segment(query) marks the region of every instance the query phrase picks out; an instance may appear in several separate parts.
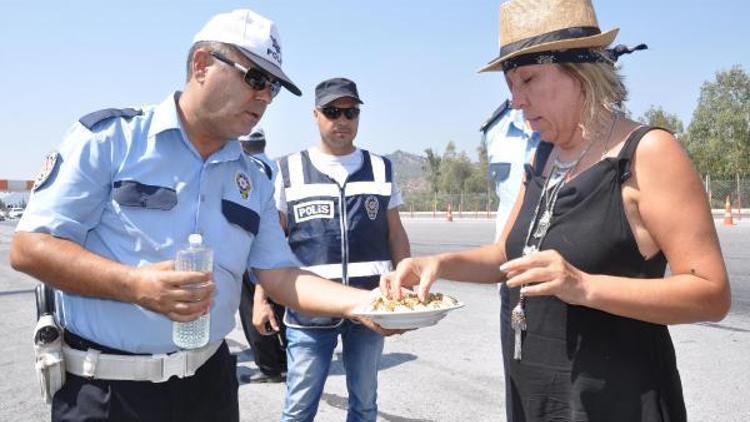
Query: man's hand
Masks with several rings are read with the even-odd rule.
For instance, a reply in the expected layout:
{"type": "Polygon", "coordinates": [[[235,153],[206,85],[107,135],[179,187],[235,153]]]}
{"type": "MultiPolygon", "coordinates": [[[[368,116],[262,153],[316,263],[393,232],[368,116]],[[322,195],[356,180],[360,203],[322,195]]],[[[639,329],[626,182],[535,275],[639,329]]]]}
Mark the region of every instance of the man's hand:
{"type": "Polygon", "coordinates": [[[369,318],[361,317],[357,316],[350,319],[355,320],[365,326],[381,335],[386,337],[398,334],[399,335],[412,330],[402,329],[386,329],[382,327],[369,318]]]}
{"type": "Polygon", "coordinates": [[[131,272],[133,290],[132,295],[132,302],[150,310],[166,316],[170,319],[175,321],[186,322],[194,320],[208,311],[212,303],[212,298],[215,287],[211,273],[180,271],[174,271],[174,261],[165,261],[136,268],[131,272]]]}
{"type": "Polygon", "coordinates": [[[265,300],[261,301],[255,301],[253,308],[252,322],[257,331],[262,335],[272,335],[279,332],[279,327],[272,304],[265,300]],[[271,330],[267,329],[270,325],[271,330]]]}

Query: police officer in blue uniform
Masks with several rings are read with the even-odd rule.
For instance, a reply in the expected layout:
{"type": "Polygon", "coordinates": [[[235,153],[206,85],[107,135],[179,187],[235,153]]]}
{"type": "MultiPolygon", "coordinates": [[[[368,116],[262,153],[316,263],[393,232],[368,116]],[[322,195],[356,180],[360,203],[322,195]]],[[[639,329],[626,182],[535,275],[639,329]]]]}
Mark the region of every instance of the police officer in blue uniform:
{"type": "MultiPolygon", "coordinates": [[[[400,220],[398,207],[402,202],[394,180],[390,161],[353,145],[358,129],[361,101],[355,83],[345,78],[332,78],[317,85],[314,114],[321,136],[318,146],[295,153],[280,160],[275,195],[282,222],[287,229],[289,244],[304,268],[323,277],[363,289],[371,289],[378,286],[380,275],[389,271],[402,259],[410,255],[408,239],[400,220]]],[[[287,390],[282,421],[312,421],[316,413],[335,347],[340,335],[343,346],[343,358],[348,390],[348,421],[376,421],[377,370],[384,343],[382,336],[361,325],[345,319],[318,316],[288,308],[284,318],[287,336],[287,390]]]]}
{"type": "MultiPolygon", "coordinates": [[[[254,274],[249,270],[244,277],[240,307],[240,320],[247,341],[252,350],[254,362],[258,368],[258,372],[240,378],[243,382],[256,383],[276,383],[283,382],[287,371],[285,343],[285,327],[282,320],[285,308],[267,297],[262,287],[252,281],[254,274]]],[[[278,170],[277,164],[265,154],[266,138],[262,128],[256,128],[248,135],[239,138],[243,150],[247,155],[272,182],[278,170]]]]}
{"type": "Polygon", "coordinates": [[[233,329],[240,296],[242,273],[252,267],[269,294],[282,304],[307,312],[345,317],[372,298],[371,293],[345,287],[300,270],[280,228],[271,183],[245,156],[236,138],[251,131],[282,86],[296,95],[302,94],[281,69],[281,43],[274,23],[248,9],[214,16],[195,37],[188,59],[188,78],[184,91],[169,95],[161,104],[137,109],[107,109],[81,118],[73,127],[57,152],[50,155],[35,185],[26,213],[18,225],[11,247],[11,266],[35,277],[62,292],[58,318],[65,329],[67,382],[53,395],[52,420],[237,421],[239,417],[235,360],[223,339],[233,329]],[[200,233],[216,254],[212,273],[174,271],[174,254],[191,233],[200,233]],[[179,350],[172,342],[172,321],[192,321],[208,310],[211,317],[209,344],[199,349],[179,350]]]}
{"type": "MultiPolygon", "coordinates": [[[[524,165],[530,163],[540,139],[538,133],[532,131],[525,119],[522,110],[512,108],[509,100],[506,100],[485,122],[480,128],[485,143],[487,147],[489,164],[488,172],[489,179],[495,182],[498,201],[498,209],[496,215],[496,228],[495,241],[500,238],[520,190],[524,173],[524,165]]],[[[503,342],[513,342],[513,331],[511,327],[511,317],[510,292],[505,282],[498,286],[501,303],[500,316],[500,334],[503,342]]],[[[503,348],[504,375],[506,379],[506,386],[509,381],[509,369],[512,357],[508,348],[503,348]]],[[[506,389],[506,420],[513,420],[511,390],[506,389]]]]}
{"type": "Polygon", "coordinates": [[[274,181],[278,171],[278,167],[275,161],[269,157],[265,152],[265,150],[267,143],[265,132],[262,128],[257,127],[249,134],[238,138],[245,154],[254,161],[264,174],[265,173],[269,180],[274,181]]]}

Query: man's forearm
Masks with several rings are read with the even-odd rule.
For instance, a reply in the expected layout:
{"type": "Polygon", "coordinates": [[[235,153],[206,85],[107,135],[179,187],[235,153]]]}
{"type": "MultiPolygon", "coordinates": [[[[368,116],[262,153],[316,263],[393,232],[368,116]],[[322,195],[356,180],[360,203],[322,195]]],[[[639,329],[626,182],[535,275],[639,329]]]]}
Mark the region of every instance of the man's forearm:
{"type": "Polygon", "coordinates": [[[355,308],[365,303],[372,295],[371,291],[363,290],[350,287],[321,278],[310,272],[301,270],[297,268],[284,268],[273,270],[256,270],[256,273],[266,292],[275,302],[302,312],[315,315],[349,317],[355,308]]]}
{"type": "Polygon", "coordinates": [[[57,289],[80,295],[133,302],[133,290],[129,282],[132,268],[97,255],[71,241],[55,237],[47,234],[20,232],[13,237],[10,254],[11,265],[14,269],[28,274],[57,289]]]}
{"type": "Polygon", "coordinates": [[[255,284],[254,297],[254,305],[256,306],[267,303],[267,295],[263,287],[260,283],[255,284]]]}
{"type": "Polygon", "coordinates": [[[408,236],[400,219],[398,208],[394,208],[389,210],[387,215],[389,232],[388,233],[388,245],[394,268],[402,260],[411,256],[408,236]]]}
{"type": "Polygon", "coordinates": [[[410,246],[406,232],[402,230],[399,232],[389,234],[389,247],[394,267],[402,260],[411,256],[410,250],[410,246]]]}

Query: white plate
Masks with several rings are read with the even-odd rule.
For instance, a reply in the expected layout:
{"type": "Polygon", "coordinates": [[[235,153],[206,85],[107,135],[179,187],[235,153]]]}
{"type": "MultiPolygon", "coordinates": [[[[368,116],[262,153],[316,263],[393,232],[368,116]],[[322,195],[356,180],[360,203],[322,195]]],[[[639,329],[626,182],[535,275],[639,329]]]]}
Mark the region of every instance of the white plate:
{"type": "Polygon", "coordinates": [[[399,311],[395,312],[362,310],[355,312],[356,315],[371,319],[382,327],[388,329],[410,329],[421,328],[434,325],[446,315],[450,311],[463,307],[463,303],[457,301],[457,304],[444,308],[431,310],[409,311],[399,311]]]}

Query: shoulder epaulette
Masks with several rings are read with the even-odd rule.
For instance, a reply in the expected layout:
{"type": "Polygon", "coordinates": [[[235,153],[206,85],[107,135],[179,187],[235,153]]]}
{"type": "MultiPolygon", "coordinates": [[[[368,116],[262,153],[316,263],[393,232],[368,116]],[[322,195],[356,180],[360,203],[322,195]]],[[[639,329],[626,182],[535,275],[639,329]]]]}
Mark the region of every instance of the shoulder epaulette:
{"type": "Polygon", "coordinates": [[[251,160],[261,172],[263,172],[267,177],[270,181],[272,179],[273,173],[271,167],[266,163],[262,160],[258,158],[248,154],[247,158],[251,160]]]}
{"type": "Polygon", "coordinates": [[[87,114],[79,119],[79,122],[84,126],[90,130],[92,130],[95,125],[110,118],[119,117],[127,119],[143,114],[143,111],[139,109],[127,108],[121,109],[109,108],[87,114]]]}
{"type": "Polygon", "coordinates": [[[503,115],[510,109],[510,101],[506,100],[500,107],[495,110],[492,114],[482,125],[479,129],[480,132],[483,132],[498,119],[503,115]]]}

